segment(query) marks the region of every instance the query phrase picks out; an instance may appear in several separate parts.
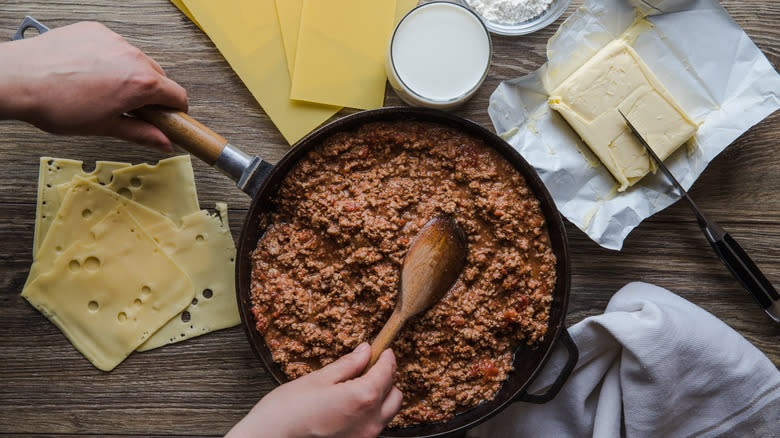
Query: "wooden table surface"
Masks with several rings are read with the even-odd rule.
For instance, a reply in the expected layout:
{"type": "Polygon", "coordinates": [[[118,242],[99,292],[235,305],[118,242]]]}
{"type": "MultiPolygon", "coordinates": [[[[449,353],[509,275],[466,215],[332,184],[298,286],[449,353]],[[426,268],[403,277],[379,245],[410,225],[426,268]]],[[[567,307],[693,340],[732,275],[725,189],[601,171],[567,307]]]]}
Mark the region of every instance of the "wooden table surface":
{"type": "MultiPolygon", "coordinates": [[[[77,352],[60,332],[19,295],[31,264],[38,158],[44,155],[84,160],[90,169],[96,159],[150,163],[165,157],[153,151],[114,139],[53,136],[19,122],[0,121],[0,373],[0,435],[222,435],[262,396],[274,387],[274,382],[250,348],[241,326],[145,353],[135,353],[109,374],[99,371],[77,352]]],[[[29,13],[53,28],[84,20],[101,21],[157,60],[169,75],[188,90],[191,114],[245,150],[276,162],[289,148],[255,100],[205,35],[166,0],[141,0],[113,2],[89,0],[25,1],[0,0],[0,40],[9,40],[23,17],[29,13]]],[[[644,222],[628,237],[621,252],[603,249],[567,222],[573,269],[568,325],[602,312],[613,293],[629,281],[644,281],[666,287],[714,314],[743,335],[778,365],[780,361],[780,325],[774,325],[728,273],[707,244],[686,204],[678,203],[644,222]]],[[[780,160],[776,153],[780,136],[780,113],[776,113],[748,131],[711,163],[690,192],[703,209],[732,233],[753,256],[769,278],[780,284],[780,160]]],[[[538,68],[545,61],[545,44],[562,20],[528,37],[493,37],[495,51],[488,79],[475,98],[455,113],[492,128],[487,112],[488,98],[500,81],[520,76],[538,68]]],[[[721,2],[777,68],[780,63],[780,4],[772,0],[730,0],[721,2]]],[[[237,239],[249,199],[222,175],[195,159],[193,163],[202,208],[211,208],[217,200],[229,202],[232,233],[237,239]]],[[[387,91],[386,106],[402,104],[391,90],[387,91]]],[[[575,0],[563,16],[568,17],[582,2],[575,0]]]]}

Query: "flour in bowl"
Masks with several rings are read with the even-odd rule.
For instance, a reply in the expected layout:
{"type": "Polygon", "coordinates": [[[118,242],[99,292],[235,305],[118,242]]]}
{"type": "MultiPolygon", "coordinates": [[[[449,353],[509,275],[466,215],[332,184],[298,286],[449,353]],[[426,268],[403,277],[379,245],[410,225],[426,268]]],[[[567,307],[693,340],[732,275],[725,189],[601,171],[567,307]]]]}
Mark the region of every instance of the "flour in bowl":
{"type": "Polygon", "coordinates": [[[492,22],[503,24],[511,24],[520,23],[529,20],[538,16],[545,12],[550,6],[553,0],[467,0],[467,3],[479,14],[485,19],[492,22]]]}

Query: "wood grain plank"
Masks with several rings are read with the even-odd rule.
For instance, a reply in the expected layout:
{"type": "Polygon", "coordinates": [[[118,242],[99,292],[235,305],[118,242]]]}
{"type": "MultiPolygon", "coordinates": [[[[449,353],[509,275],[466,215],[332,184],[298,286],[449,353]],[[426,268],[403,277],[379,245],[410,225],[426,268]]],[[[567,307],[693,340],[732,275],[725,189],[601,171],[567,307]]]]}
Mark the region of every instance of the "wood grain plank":
{"type": "MultiPolygon", "coordinates": [[[[111,373],[100,372],[78,353],[59,331],[19,295],[29,269],[39,156],[46,155],[84,160],[89,168],[96,159],[149,163],[165,157],[158,152],[113,139],[86,137],[58,137],[19,122],[0,121],[0,365],[4,369],[0,397],[0,435],[21,436],[221,436],[263,395],[274,387],[274,382],[250,348],[241,326],[149,352],[135,353],[111,373]]],[[[44,0],[20,2],[0,0],[0,40],[10,39],[24,15],[31,14],[53,28],[82,20],[101,21],[159,62],[169,76],[189,90],[190,114],[245,150],[276,163],[289,148],[272,123],[209,39],[166,0],[139,0],[131,2],[44,0]]],[[[567,321],[569,325],[603,311],[614,292],[630,281],[647,281],[669,289],[709,311],[735,329],[780,366],[779,327],[769,321],[714,256],[686,206],[678,203],[649,219],[630,235],[620,253],[600,248],[572,225],[567,223],[572,259],[572,292],[567,321]]],[[[780,282],[780,196],[780,162],[774,153],[780,133],[780,115],[774,114],[748,131],[712,162],[690,192],[700,205],[735,236],[776,284],[780,282]]],[[[560,22],[583,3],[575,0],[557,24],[525,37],[493,37],[494,53],[488,78],[474,98],[455,112],[492,129],[487,109],[490,94],[501,81],[529,73],[545,62],[545,46],[560,22]]],[[[780,4],[771,0],[729,1],[721,2],[776,67],[780,64],[780,4]]],[[[230,204],[230,226],[237,239],[249,201],[227,178],[197,160],[193,162],[201,205],[209,208],[218,200],[230,204]]],[[[402,105],[396,94],[387,89],[386,106],[402,105]]],[[[344,109],[337,117],[353,111],[344,109]]]]}

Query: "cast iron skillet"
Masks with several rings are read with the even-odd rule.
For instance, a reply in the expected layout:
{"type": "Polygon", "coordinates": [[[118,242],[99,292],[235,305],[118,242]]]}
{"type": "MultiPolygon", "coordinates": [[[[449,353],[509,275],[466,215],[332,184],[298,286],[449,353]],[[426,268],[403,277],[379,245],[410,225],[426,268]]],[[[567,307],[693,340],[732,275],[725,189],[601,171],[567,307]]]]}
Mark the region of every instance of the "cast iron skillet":
{"type": "MultiPolygon", "coordinates": [[[[470,428],[496,414],[510,403],[516,401],[544,403],[554,398],[571,373],[578,359],[578,351],[564,325],[569,295],[570,273],[567,239],[562,219],[549,193],[533,168],[504,140],[474,122],[440,111],[407,107],[385,108],[361,112],[344,117],[318,129],[297,143],[280,161],[275,167],[257,157],[251,158],[230,144],[223,138],[184,113],[161,108],[147,107],[134,111],[134,115],[154,124],[179,145],[237,181],[239,188],[254,196],[239,241],[236,265],[236,280],[237,296],[241,317],[252,347],[280,385],[289,379],[274,361],[264,339],[255,328],[250,299],[251,254],[264,231],[260,224],[262,214],[272,208],[271,198],[280,182],[296,162],[330,135],[344,131],[351,131],[366,123],[378,121],[414,120],[432,122],[452,127],[481,140],[502,154],[524,178],[538,199],[547,222],[553,250],[557,258],[557,280],[550,311],[547,334],[541,344],[531,348],[521,346],[516,350],[513,363],[514,369],[495,397],[445,422],[430,423],[401,429],[386,429],[382,435],[388,437],[435,437],[470,428]],[[555,344],[559,339],[568,350],[568,359],[560,374],[544,394],[529,394],[525,390],[546,363],[555,344]]],[[[48,31],[46,27],[29,16],[22,22],[13,40],[24,38],[24,30],[34,26],[41,33],[48,31]]]]}
{"type": "MultiPolygon", "coordinates": [[[[251,310],[251,255],[264,231],[260,222],[263,213],[273,208],[271,199],[281,181],[292,167],[311,150],[335,133],[353,130],[369,122],[410,120],[436,123],[454,128],[481,140],[502,154],[524,178],[540,202],[541,208],[546,219],[553,250],[557,258],[557,280],[550,311],[547,334],[541,343],[533,348],[522,346],[515,351],[514,370],[494,398],[445,422],[428,423],[412,427],[386,429],[382,435],[388,437],[434,437],[469,428],[487,419],[514,401],[541,403],[551,400],[561,388],[577,362],[578,352],[564,325],[569,295],[570,273],[567,239],[563,222],[550,195],[534,169],[506,142],[478,124],[451,114],[433,110],[408,107],[393,107],[365,111],[346,116],[320,128],[300,141],[272,168],[268,165],[261,175],[252,178],[262,178],[243,226],[237,250],[236,271],[237,297],[242,320],[252,346],[269,371],[280,384],[289,380],[275,362],[263,337],[255,328],[255,322],[251,310]],[[553,385],[543,394],[529,394],[525,390],[546,363],[557,340],[563,342],[568,352],[567,363],[553,385]]],[[[222,163],[225,155],[236,149],[219,136],[182,113],[166,110],[145,108],[135,114],[156,125],[184,148],[238,180],[235,169],[225,169],[222,163]]],[[[250,193],[245,176],[239,186],[250,193]]]]}

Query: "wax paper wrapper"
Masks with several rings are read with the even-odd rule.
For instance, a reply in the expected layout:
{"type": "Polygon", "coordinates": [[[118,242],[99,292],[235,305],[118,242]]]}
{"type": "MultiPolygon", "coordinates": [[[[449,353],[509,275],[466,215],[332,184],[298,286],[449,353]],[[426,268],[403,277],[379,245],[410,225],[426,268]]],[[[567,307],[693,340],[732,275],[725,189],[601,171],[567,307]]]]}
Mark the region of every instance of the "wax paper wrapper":
{"type": "Polygon", "coordinates": [[[648,217],[674,203],[679,197],[660,172],[650,174],[624,192],[617,193],[618,185],[606,169],[558,113],[548,108],[547,99],[549,93],[602,47],[620,35],[633,24],[639,13],[654,25],[639,35],[633,44],[634,48],[693,120],[700,124],[696,136],[664,162],[687,190],[713,159],[744,132],[780,107],[780,77],[763,54],[716,0],[589,0],[562,24],[547,46],[547,63],[529,75],[501,83],[490,98],[489,114],[497,133],[513,145],[540,174],[562,214],[602,247],[619,250],[629,232],[648,217]]]}

